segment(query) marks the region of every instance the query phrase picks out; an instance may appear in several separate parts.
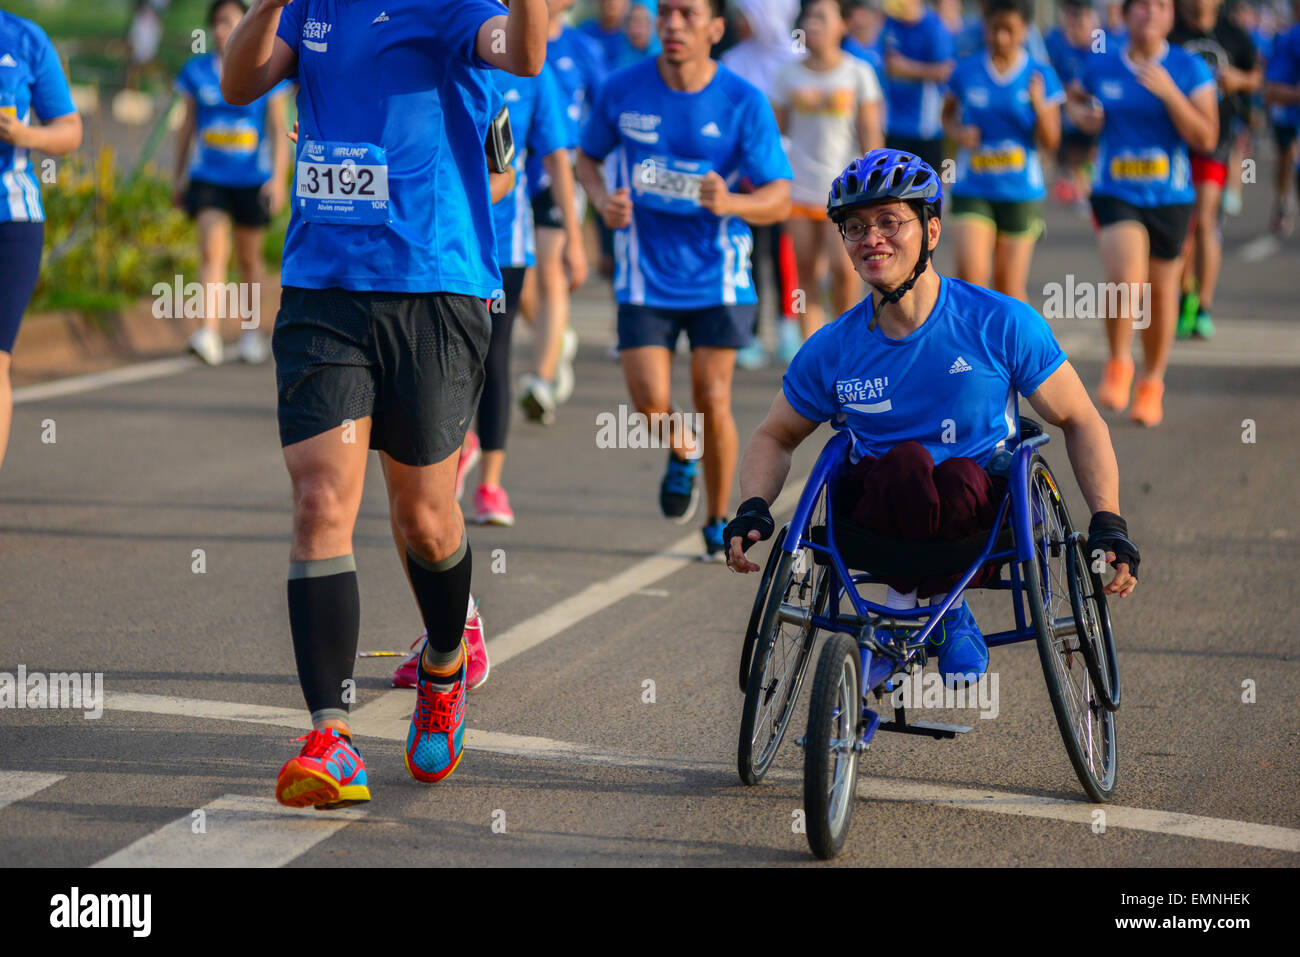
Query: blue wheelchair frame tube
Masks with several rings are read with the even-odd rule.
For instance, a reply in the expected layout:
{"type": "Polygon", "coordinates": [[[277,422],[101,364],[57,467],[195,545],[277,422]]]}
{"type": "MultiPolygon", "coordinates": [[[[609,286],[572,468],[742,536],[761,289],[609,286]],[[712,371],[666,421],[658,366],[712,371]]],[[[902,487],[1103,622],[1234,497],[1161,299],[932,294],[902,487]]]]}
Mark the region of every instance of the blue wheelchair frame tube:
{"type": "MultiPolygon", "coordinates": [[[[792,556],[803,547],[823,556],[838,578],[837,586],[849,596],[858,621],[842,623],[839,614],[840,595],[838,589],[827,615],[813,616],[814,626],[859,638],[860,624],[877,615],[903,621],[916,620],[921,630],[909,644],[920,645],[929,637],[942,617],[954,607],[977,572],[991,562],[1011,562],[1010,577],[989,586],[1013,591],[1016,629],[984,636],[988,647],[1033,639],[1036,635],[1026,616],[1022,600],[1025,585],[1020,576],[1020,563],[1034,559],[1034,544],[1029,485],[1029,466],[1034,450],[1051,440],[1045,432],[1031,436],[1016,444],[1009,472],[1007,491],[981,553],[938,606],[921,606],[908,610],[891,609],[862,597],[855,586],[874,581],[870,575],[851,575],[835,544],[833,496],[829,489],[848,459],[850,438],[846,431],[837,430],[819,455],[798,502],[781,550],[792,556]],[[826,545],[819,545],[805,538],[816,501],[824,487],[827,491],[826,514],[826,545]],[[995,553],[995,545],[1009,508],[1015,548],[995,553]]],[[[862,690],[864,694],[889,677],[896,663],[864,646],[862,652],[862,690]]]]}

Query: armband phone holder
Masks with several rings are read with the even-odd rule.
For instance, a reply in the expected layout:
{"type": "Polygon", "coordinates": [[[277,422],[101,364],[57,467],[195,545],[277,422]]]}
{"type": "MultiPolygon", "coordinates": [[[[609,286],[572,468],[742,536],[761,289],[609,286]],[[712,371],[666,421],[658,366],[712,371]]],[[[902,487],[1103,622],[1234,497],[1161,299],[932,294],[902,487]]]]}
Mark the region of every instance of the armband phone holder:
{"type": "Polygon", "coordinates": [[[490,170],[495,173],[505,173],[510,169],[515,157],[515,149],[509,116],[508,108],[503,107],[493,120],[490,126],[486,143],[486,151],[490,170]]]}

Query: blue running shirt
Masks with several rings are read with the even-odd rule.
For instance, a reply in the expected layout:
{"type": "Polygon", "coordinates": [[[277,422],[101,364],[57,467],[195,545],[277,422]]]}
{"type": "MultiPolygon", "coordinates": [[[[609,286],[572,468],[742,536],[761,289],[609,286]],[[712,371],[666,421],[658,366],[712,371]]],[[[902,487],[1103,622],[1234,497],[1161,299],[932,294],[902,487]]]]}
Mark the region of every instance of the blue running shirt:
{"type": "MultiPolygon", "coordinates": [[[[887,133],[894,136],[925,139],[931,139],[941,136],[942,85],[935,83],[890,77],[886,69],[880,74],[885,95],[887,133]]],[[[895,50],[907,58],[931,64],[955,59],[955,40],[937,14],[928,7],[919,21],[912,24],[886,17],[879,40],[883,59],[889,50],[895,50]]]]}
{"type": "Polygon", "coordinates": [[[497,243],[497,258],[501,267],[526,267],[535,265],[534,229],[525,166],[525,157],[544,157],[556,151],[574,147],[577,143],[568,136],[569,126],[564,115],[566,100],[550,66],[546,64],[538,77],[518,77],[503,71],[493,71],[492,78],[508,109],[516,151],[513,165],[516,172],[516,185],[513,191],[493,206],[497,243]]]}
{"type": "MultiPolygon", "coordinates": [[[[1266,78],[1268,82],[1292,85],[1300,84],[1300,24],[1296,24],[1287,32],[1276,37],[1273,44],[1272,53],[1268,60],[1266,78]]],[[[1269,108],[1269,119],[1277,126],[1290,129],[1300,127],[1300,104],[1282,106],[1274,105],[1269,108]]]]}
{"type": "Polygon", "coordinates": [[[283,9],[277,35],[296,52],[300,132],[292,213],[284,251],[282,282],[287,286],[412,293],[448,292],[489,299],[500,285],[485,148],[493,89],[488,65],[474,54],[477,33],[485,21],[506,11],[496,0],[385,0],[384,5],[343,0],[297,0],[283,9]]]}
{"type": "MultiPolygon", "coordinates": [[[[0,108],[25,124],[33,125],[35,115],[45,122],[75,112],[68,84],[56,51],[46,33],[36,24],[0,9],[0,108]]],[[[43,222],[45,218],[40,196],[38,173],[32,167],[28,149],[19,149],[6,142],[0,142],[0,222],[43,222]]]]}
{"type": "MultiPolygon", "coordinates": [[[[1093,193],[1111,196],[1142,208],[1193,203],[1195,194],[1191,179],[1187,144],[1178,133],[1163,103],[1138,82],[1125,45],[1119,50],[1094,55],[1086,62],[1082,78],[1083,87],[1102,102],[1106,120],[1099,139],[1099,151],[1093,178],[1093,193]]],[[[1180,90],[1188,96],[1207,86],[1213,87],[1214,80],[1203,59],[1167,43],[1159,60],[1180,90]]]]}
{"type": "Polygon", "coordinates": [[[951,457],[969,457],[982,466],[1019,431],[1017,393],[1029,397],[1067,359],[1044,319],[1026,303],[961,280],[942,277],[937,303],[924,324],[903,339],[891,339],[878,328],[869,329],[873,308],[870,297],[812,335],[794,357],[783,379],[783,395],[800,416],[850,432],[854,464],[864,455],[878,458],[903,441],[916,440],[930,452],[936,465],[951,457]]]}
{"type": "MultiPolygon", "coordinates": [[[[583,31],[566,25],[558,37],[548,42],[547,61],[565,94],[566,106],[566,121],[569,126],[568,136],[575,142],[590,110],[590,104],[604,78],[603,53],[599,44],[583,31]]],[[[540,154],[535,154],[529,158],[525,168],[530,185],[531,194],[535,196],[550,185],[550,178],[543,167],[540,154]]]]}
{"type": "Polygon", "coordinates": [[[195,98],[197,110],[196,145],[189,172],[191,178],[224,186],[242,188],[260,186],[271,178],[273,170],[271,144],[267,137],[267,113],[269,101],[291,89],[291,83],[282,82],[262,97],[247,106],[232,106],[224,100],[220,88],[217,57],[214,53],[193,57],[184,65],[175,82],[176,91],[195,98]]]}
{"type": "Polygon", "coordinates": [[[792,176],[772,110],[762,92],[719,63],[710,85],[695,94],[671,90],[660,76],[657,59],[650,59],[612,75],[601,91],[581,140],[581,149],[598,162],[613,152],[615,181],[611,189],[631,187],[633,206],[632,224],[615,232],[615,292],[618,303],[674,309],[692,309],[757,302],[749,265],[753,241],[749,227],[738,216],[718,217],[699,206],[698,195],[704,174],[713,169],[734,193],[742,176],[756,187],[792,176]]]}
{"type": "Polygon", "coordinates": [[[1046,195],[1042,162],[1035,140],[1036,114],[1030,102],[1029,87],[1032,75],[1042,74],[1046,102],[1058,105],[1064,101],[1065,94],[1054,70],[1048,64],[1035,62],[1022,50],[1020,61],[1004,75],[997,74],[986,52],[960,60],[950,80],[950,89],[961,105],[961,123],[978,127],[981,132],[981,144],[976,150],[960,149],[957,155],[953,195],[981,198],[993,201],[1022,202],[1044,199],[1046,195]]]}

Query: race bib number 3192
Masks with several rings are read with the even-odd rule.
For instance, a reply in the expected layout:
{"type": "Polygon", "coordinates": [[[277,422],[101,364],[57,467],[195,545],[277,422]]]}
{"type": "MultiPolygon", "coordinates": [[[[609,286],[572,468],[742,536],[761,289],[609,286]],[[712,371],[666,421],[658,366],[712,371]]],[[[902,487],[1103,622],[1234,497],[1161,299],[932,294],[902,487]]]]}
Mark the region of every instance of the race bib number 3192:
{"type": "Polygon", "coordinates": [[[373,144],[305,140],[299,155],[296,174],[295,199],[304,221],[348,225],[384,225],[390,220],[388,170],[385,150],[373,144]]]}

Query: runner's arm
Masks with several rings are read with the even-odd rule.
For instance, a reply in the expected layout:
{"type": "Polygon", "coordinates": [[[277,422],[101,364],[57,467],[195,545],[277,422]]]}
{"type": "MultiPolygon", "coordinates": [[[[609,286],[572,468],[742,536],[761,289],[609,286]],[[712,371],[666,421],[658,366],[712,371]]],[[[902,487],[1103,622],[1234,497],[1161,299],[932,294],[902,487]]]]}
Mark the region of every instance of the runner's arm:
{"type": "Polygon", "coordinates": [[[911,59],[896,51],[891,50],[886,53],[885,70],[888,76],[899,79],[905,79],[925,82],[946,83],[955,66],[955,60],[946,60],[936,63],[925,62],[911,59]]]}
{"type": "Polygon", "coordinates": [[[1290,84],[1278,82],[1269,82],[1264,85],[1264,93],[1265,101],[1271,105],[1287,106],[1300,104],[1300,84],[1290,84]]]}
{"type": "Polygon", "coordinates": [[[494,205],[506,197],[514,190],[516,183],[516,170],[512,167],[501,173],[489,171],[491,200],[494,205]]]}
{"type": "MultiPolygon", "coordinates": [[[[712,210],[716,215],[729,215],[738,217],[753,225],[763,226],[784,221],[789,218],[791,208],[790,183],[789,179],[776,179],[757,187],[751,193],[734,193],[727,191],[720,211],[716,208],[712,210]]],[[[711,176],[721,180],[715,172],[711,176]]],[[[722,189],[726,189],[724,182],[722,189]]]]}
{"type": "Polygon", "coordinates": [[[857,120],[857,130],[859,146],[863,154],[871,150],[883,147],[884,143],[883,132],[882,99],[866,100],[859,102],[857,120]]]}
{"type": "Polygon", "coordinates": [[[479,58],[499,69],[520,76],[535,76],[540,73],[546,59],[549,16],[546,0],[513,0],[508,14],[490,18],[481,25],[476,38],[476,52],[479,58]]]}
{"type": "Polygon", "coordinates": [[[5,142],[19,148],[38,151],[51,156],[62,156],[78,148],[81,144],[83,128],[80,114],[75,111],[55,118],[42,124],[24,124],[9,114],[0,113],[0,142],[5,142]]]}
{"type": "Polygon", "coordinates": [[[232,105],[247,105],[270,91],[275,85],[293,74],[297,65],[297,55],[276,33],[283,9],[291,0],[256,0],[227,40],[221,79],[221,92],[225,100],[232,105]]]}
{"type": "Polygon", "coordinates": [[[178,206],[182,195],[181,190],[187,178],[190,151],[197,128],[197,103],[193,96],[185,95],[186,112],[182,125],[178,132],[173,183],[173,200],[178,206]]]}

